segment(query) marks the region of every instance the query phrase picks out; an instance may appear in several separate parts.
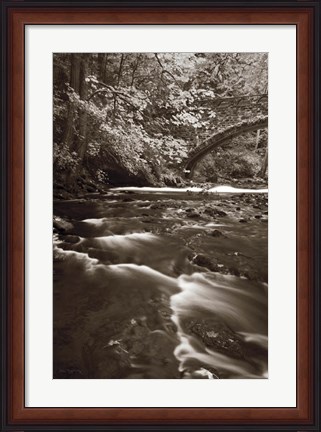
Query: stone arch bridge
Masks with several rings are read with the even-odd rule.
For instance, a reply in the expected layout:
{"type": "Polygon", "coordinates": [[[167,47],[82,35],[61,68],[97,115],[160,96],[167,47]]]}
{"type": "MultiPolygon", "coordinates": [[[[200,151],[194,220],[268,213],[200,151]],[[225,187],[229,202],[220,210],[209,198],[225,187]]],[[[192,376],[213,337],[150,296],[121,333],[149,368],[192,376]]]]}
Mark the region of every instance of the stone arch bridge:
{"type": "Polygon", "coordinates": [[[268,94],[261,94],[259,95],[241,96],[237,97],[221,98],[215,99],[211,105],[217,114],[214,126],[215,132],[206,138],[195,148],[190,152],[187,159],[184,164],[184,169],[185,177],[192,178],[196,166],[203,158],[217,147],[228,143],[231,139],[248,132],[257,131],[268,127],[268,94]]]}

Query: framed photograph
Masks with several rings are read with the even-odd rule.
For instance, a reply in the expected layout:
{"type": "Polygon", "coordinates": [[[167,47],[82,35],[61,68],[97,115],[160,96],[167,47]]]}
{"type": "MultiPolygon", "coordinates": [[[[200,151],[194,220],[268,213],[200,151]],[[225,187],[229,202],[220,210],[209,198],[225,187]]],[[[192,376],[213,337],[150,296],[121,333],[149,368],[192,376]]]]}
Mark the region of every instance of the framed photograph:
{"type": "Polygon", "coordinates": [[[3,407],[2,430],[132,430],[136,429],[164,430],[319,430],[319,223],[320,217],[319,88],[320,6],[317,1],[187,2],[53,2],[3,1],[2,6],[2,198],[2,381],[3,407]]]}

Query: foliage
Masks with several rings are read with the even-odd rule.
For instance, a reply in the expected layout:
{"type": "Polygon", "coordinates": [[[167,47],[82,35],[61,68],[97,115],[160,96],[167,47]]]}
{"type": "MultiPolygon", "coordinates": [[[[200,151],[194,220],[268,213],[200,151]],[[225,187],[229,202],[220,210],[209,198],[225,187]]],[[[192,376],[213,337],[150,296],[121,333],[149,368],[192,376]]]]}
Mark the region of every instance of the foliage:
{"type": "MultiPolygon", "coordinates": [[[[228,124],[232,115],[229,109],[220,109],[217,102],[224,98],[239,97],[267,93],[267,55],[263,53],[124,53],[103,54],[54,54],[54,167],[57,180],[68,171],[70,180],[86,172],[100,182],[113,182],[113,172],[125,172],[131,180],[139,178],[139,182],[154,183],[175,180],[177,171],[191,150],[215,130],[228,124]]],[[[246,163],[233,158],[234,173],[244,174],[246,163]]],[[[233,116],[244,116],[245,109],[233,116]]]]}
{"type": "Polygon", "coordinates": [[[53,147],[54,161],[54,166],[56,171],[64,173],[67,170],[71,170],[69,171],[75,172],[79,160],[76,152],[71,152],[69,148],[65,145],[59,145],[55,142],[53,147]]]}

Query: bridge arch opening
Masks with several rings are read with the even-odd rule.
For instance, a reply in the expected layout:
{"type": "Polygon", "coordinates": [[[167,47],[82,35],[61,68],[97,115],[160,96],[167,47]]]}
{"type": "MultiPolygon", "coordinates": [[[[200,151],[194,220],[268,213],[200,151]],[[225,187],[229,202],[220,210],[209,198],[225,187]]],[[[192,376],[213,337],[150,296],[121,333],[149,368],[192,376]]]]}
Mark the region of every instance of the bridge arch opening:
{"type": "Polygon", "coordinates": [[[243,134],[261,129],[267,128],[268,124],[268,116],[262,116],[258,118],[250,120],[246,120],[235,125],[228,127],[222,131],[216,132],[204,141],[197,147],[192,151],[188,159],[185,164],[184,169],[184,174],[187,179],[192,179],[197,165],[204,157],[213,151],[216,147],[220,146],[220,147],[227,143],[232,139],[243,134]]]}

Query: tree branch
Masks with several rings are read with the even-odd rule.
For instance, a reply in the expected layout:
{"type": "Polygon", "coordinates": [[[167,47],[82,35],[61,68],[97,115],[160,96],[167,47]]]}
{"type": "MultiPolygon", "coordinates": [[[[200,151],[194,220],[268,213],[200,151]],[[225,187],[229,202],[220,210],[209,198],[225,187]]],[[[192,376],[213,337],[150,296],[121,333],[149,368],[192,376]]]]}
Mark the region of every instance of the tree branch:
{"type": "Polygon", "coordinates": [[[181,85],[179,83],[176,79],[174,75],[166,69],[165,69],[160,60],[157,53],[154,53],[155,57],[162,70],[162,74],[168,74],[174,81],[179,88],[182,89],[181,85]]]}

